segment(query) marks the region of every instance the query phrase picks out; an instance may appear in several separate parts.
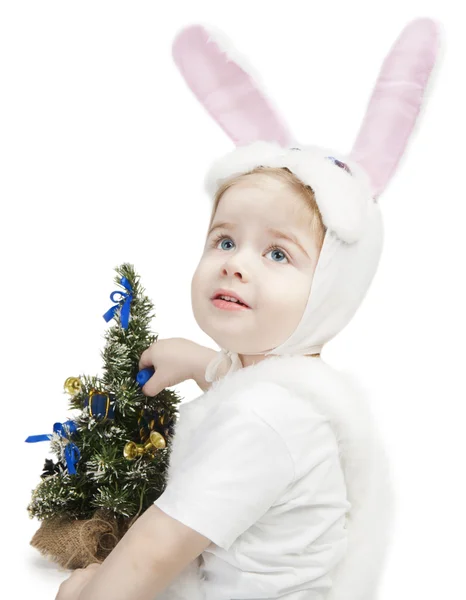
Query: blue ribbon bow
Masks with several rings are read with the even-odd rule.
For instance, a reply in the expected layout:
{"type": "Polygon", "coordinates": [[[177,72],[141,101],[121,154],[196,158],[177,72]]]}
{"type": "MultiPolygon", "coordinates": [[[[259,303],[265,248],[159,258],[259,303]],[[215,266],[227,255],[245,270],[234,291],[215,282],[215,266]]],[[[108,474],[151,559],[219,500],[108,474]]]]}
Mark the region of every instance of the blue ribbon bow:
{"type": "MultiPolygon", "coordinates": [[[[69,440],[64,452],[69,474],[76,474],[75,464],[80,460],[80,452],[78,446],[69,440]]],[[[75,422],[71,420],[69,420],[63,423],[58,422],[54,424],[53,431],[65,439],[69,439],[73,433],[77,432],[77,426],[75,422]]],[[[40,435],[29,436],[24,442],[33,443],[50,440],[53,438],[53,434],[44,434],[40,435]]]]}
{"type": "Polygon", "coordinates": [[[132,287],[129,281],[126,277],[121,277],[120,283],[127,289],[129,293],[118,290],[111,293],[110,298],[112,301],[117,303],[109,309],[103,316],[106,322],[110,321],[114,316],[117,309],[119,308],[122,298],[126,299],[121,309],[120,318],[121,324],[123,329],[127,329],[129,321],[131,300],[133,299],[132,287]],[[119,294],[123,297],[117,301],[112,297],[116,294],[119,294]]]}

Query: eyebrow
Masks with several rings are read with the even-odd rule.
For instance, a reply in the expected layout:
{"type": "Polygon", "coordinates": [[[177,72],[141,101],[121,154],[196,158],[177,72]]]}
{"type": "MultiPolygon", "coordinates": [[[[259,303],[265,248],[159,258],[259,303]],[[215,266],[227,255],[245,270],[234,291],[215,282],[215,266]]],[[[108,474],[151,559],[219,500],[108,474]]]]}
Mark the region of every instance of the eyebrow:
{"type": "MultiPolygon", "coordinates": [[[[310,259],[309,255],[300,243],[296,236],[290,232],[284,232],[284,231],[269,227],[265,230],[276,238],[284,239],[289,241],[293,243],[310,259]]],[[[236,225],[226,222],[220,222],[210,228],[207,237],[213,232],[218,229],[234,229],[236,225]]]]}

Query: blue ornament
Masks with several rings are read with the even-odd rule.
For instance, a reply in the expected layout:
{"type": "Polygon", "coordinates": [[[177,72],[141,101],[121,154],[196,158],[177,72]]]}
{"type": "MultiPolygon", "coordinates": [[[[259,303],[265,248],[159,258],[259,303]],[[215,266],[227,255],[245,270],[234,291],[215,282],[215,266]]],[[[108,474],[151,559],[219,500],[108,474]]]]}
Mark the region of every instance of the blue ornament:
{"type": "Polygon", "coordinates": [[[138,383],[142,388],[152,376],[155,372],[155,369],[152,367],[147,367],[149,368],[145,368],[138,372],[136,379],[138,383]]]}
{"type": "Polygon", "coordinates": [[[89,395],[84,399],[84,407],[89,407],[89,414],[97,419],[97,420],[104,421],[108,419],[113,420],[115,416],[114,409],[115,411],[115,399],[113,395],[92,390],[89,395]]]}

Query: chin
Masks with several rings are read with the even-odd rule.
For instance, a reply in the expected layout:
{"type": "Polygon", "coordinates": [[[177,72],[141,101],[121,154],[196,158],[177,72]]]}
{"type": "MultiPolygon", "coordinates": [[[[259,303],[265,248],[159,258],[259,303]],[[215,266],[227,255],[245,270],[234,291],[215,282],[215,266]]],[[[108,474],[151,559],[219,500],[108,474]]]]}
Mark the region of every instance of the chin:
{"type": "Polygon", "coordinates": [[[212,321],[209,321],[204,327],[200,326],[206,334],[220,347],[232,352],[243,355],[254,354],[261,354],[265,352],[270,348],[275,347],[270,345],[265,345],[262,343],[255,344],[251,342],[251,336],[246,334],[243,332],[238,332],[238,326],[235,327],[235,331],[230,333],[223,328],[217,327],[213,327],[212,321]]]}
{"type": "Polygon", "coordinates": [[[267,337],[267,332],[261,335],[259,331],[251,332],[251,321],[249,321],[242,326],[240,318],[247,315],[237,315],[216,309],[209,297],[207,306],[204,298],[201,298],[197,295],[192,297],[192,305],[193,315],[200,329],[216,343],[220,347],[242,355],[266,353],[269,349],[277,347],[281,342],[276,343],[267,337]]]}
{"type": "Polygon", "coordinates": [[[220,347],[233,352],[240,353],[254,352],[255,350],[244,343],[245,335],[239,333],[237,324],[234,328],[237,331],[228,331],[228,327],[221,326],[224,324],[214,325],[213,320],[208,318],[196,319],[197,323],[204,333],[208,336],[220,347]]]}

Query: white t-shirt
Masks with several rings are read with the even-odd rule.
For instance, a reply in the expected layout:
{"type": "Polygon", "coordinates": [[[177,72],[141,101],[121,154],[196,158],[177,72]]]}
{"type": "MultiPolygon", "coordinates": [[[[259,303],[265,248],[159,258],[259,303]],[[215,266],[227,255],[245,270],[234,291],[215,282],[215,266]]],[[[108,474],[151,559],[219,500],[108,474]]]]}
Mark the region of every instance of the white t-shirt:
{"type": "Polygon", "coordinates": [[[347,549],[346,514],[350,508],[335,435],[326,417],[316,412],[309,400],[275,383],[257,381],[246,389],[238,390],[204,406],[208,393],[179,406],[179,424],[191,420],[197,424],[191,430],[179,431],[183,444],[178,446],[176,463],[169,476],[166,489],[154,503],[167,514],[212,540],[212,544],[202,553],[201,569],[205,583],[206,600],[261,599],[322,600],[333,583],[328,573],[344,556],[347,549]]]}

